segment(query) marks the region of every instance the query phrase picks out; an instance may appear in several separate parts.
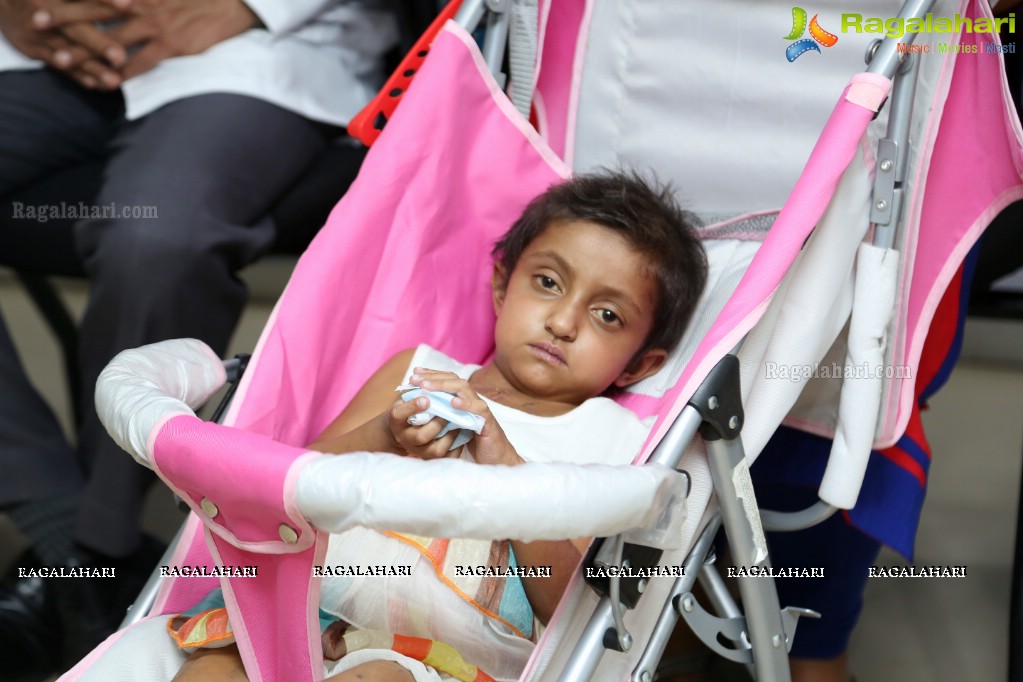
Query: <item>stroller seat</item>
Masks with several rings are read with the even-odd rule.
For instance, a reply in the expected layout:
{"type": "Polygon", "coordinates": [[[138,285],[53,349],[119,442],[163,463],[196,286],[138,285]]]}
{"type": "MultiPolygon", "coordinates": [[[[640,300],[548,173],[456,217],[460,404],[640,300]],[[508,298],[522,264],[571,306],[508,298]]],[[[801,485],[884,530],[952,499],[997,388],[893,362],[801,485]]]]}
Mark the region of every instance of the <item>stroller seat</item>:
{"type": "MultiPolygon", "coordinates": [[[[673,489],[678,476],[648,466],[594,472],[569,494],[552,502],[539,480],[583,474],[546,468],[534,483],[472,482],[467,500],[499,510],[487,521],[426,513],[449,493],[418,506],[384,503],[385,514],[367,514],[358,487],[395,502],[423,488],[385,486],[369,469],[388,459],[357,455],[329,461],[303,450],[383,361],[415,340],[471,362],[485,359],[493,346],[487,288],[490,245],[530,198],[569,173],[567,166],[515,111],[493,81],[468,34],[450,23],[434,42],[428,61],[363,166],[363,171],[300,263],[260,342],[223,426],[200,424],[189,412],[220,380],[214,359],[190,342],[122,358],[111,370],[102,403],[107,425],[134,456],[156,467],[206,522],[206,531],[193,518],[176,562],[208,564],[207,547],[221,564],[265,564],[267,580],[224,580],[230,610],[240,625],[239,646],[252,679],[317,679],[321,672],[316,632],[310,618],[319,587],[309,568],[323,559],[325,531],[339,532],[351,523],[427,533],[443,528],[468,537],[542,537],[612,535],[650,522],[651,501],[673,489]],[[328,488],[316,503],[302,493],[302,477],[325,466],[349,469],[350,488],[328,488]],[[542,525],[564,505],[563,527],[542,525]],[[435,284],[439,272],[446,273],[442,291],[435,284]],[[234,482],[247,469],[244,487],[234,482]]],[[[914,323],[927,316],[927,303],[964,243],[975,237],[981,222],[972,217],[941,241],[942,252],[898,276],[890,268],[891,247],[861,247],[869,229],[873,163],[861,140],[890,86],[885,76],[857,77],[843,93],[792,196],[777,216],[743,216],[705,229],[712,276],[692,329],[663,371],[638,385],[620,401],[640,415],[658,419],[636,463],[659,461],[670,451],[689,479],[686,516],[662,565],[685,565],[722,508],[728,532],[743,535],[737,560],[760,566],[768,559],[749,481],[749,464],[794,403],[802,382],[771,383],[761,375],[765,361],[798,364],[820,361],[842,331],[872,262],[892,282],[888,311],[908,303],[914,323]],[[739,354],[742,400],[716,421],[720,371],[746,336],[739,354]],[[713,424],[706,441],[687,445],[701,424],[713,424]],[[916,305],[910,290],[924,289],[916,305]]],[[[602,679],[626,679],[644,653],[641,647],[580,665],[578,650],[600,648],[612,609],[576,576],[523,673],[523,679],[585,679],[582,668],[602,679]]],[[[900,415],[880,406],[866,417],[867,451],[845,466],[829,493],[842,506],[854,501],[874,433],[893,433],[900,415]]],[[[994,204],[1020,194],[1019,124],[995,130],[1015,146],[999,154],[991,190],[976,204],[994,204]]],[[[173,613],[192,606],[216,581],[169,581],[155,603],[154,613],[173,613]]],[[[917,330],[894,332],[880,303],[866,334],[911,361],[917,330]]],[[[629,611],[623,625],[641,642],[664,616],[655,608],[629,611]]],[[[768,600],[759,602],[762,623],[782,643],[791,630],[768,600]]],[[[679,584],[653,580],[644,585],[644,601],[672,604],[679,584]]],[[[974,60],[958,82],[992,83],[999,71],[974,60]]],[[[100,650],[65,677],[88,679],[90,667],[106,654],[100,650]]],[[[955,133],[936,134],[935,155],[947,153],[955,133]]],[[[758,635],[753,647],[773,647],[758,635]]],[[[884,352],[871,363],[890,361],[884,352]]]]}

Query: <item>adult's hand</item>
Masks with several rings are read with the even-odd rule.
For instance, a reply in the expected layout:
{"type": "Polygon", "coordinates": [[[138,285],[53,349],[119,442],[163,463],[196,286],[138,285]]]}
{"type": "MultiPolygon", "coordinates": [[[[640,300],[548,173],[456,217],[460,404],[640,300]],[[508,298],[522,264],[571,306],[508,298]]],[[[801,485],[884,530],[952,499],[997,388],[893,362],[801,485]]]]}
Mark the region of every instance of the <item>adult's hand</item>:
{"type": "Polygon", "coordinates": [[[66,72],[86,88],[114,89],[120,85],[121,77],[115,69],[125,62],[126,54],[122,47],[96,27],[94,22],[112,20],[120,16],[132,0],[85,0],[74,2],[63,0],[0,0],[0,31],[14,47],[27,56],[43,61],[54,68],[66,72]],[[54,23],[53,16],[62,17],[61,24],[54,23]]]}
{"type": "Polygon", "coordinates": [[[133,0],[126,21],[107,30],[107,36],[125,47],[138,47],[137,51],[130,55],[121,71],[121,77],[127,79],[150,70],[164,59],[171,57],[198,54],[221,42],[260,25],[259,19],[242,0],[133,0]]]}

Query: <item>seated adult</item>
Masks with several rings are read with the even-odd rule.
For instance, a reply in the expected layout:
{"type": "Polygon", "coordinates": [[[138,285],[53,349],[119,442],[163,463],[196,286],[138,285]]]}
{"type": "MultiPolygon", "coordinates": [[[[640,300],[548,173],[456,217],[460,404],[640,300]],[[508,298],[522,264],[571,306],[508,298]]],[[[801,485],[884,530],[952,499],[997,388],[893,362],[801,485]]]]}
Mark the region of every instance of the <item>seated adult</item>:
{"type": "MultiPolygon", "coordinates": [[[[266,212],[364,105],[382,80],[383,56],[398,39],[393,9],[376,0],[0,0],[0,198],[91,158],[106,160],[94,203],[60,209],[82,212],[74,227],[75,247],[92,285],[80,330],[84,422],[76,445],[67,442],[56,419],[29,382],[0,318],[0,510],[4,510],[30,542],[30,551],[18,559],[0,590],[0,627],[4,664],[0,679],[37,679],[79,657],[115,628],[160,549],[142,538],[139,523],[140,504],[150,478],[105,435],[91,404],[98,371],[120,350],[171,337],[196,337],[223,353],[245,302],[246,290],[234,273],[263,254],[275,238],[266,212]],[[17,569],[34,566],[115,568],[118,580],[17,578],[17,569]]],[[[22,262],[44,254],[16,254],[22,262]]]]}

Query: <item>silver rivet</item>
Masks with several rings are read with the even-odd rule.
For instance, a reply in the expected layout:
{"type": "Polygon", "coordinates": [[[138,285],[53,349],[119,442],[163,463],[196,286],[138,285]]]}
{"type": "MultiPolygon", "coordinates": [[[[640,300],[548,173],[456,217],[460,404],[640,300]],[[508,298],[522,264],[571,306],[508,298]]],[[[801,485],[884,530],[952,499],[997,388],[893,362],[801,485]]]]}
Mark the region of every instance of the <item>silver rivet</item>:
{"type": "Polygon", "coordinates": [[[728,424],[729,428],[733,430],[737,428],[739,424],[739,420],[737,416],[732,416],[729,420],[728,424]]]}
{"type": "Polygon", "coordinates": [[[772,639],[772,644],[774,648],[780,648],[782,643],[782,639],[781,639],[780,635],[774,635],[772,639]]]}
{"type": "Polygon", "coordinates": [[[643,671],[640,676],[640,682],[652,682],[652,674],[648,671],[643,671]]]}
{"type": "Polygon", "coordinates": [[[893,166],[892,160],[888,159],[883,159],[880,164],[880,170],[887,172],[891,170],[893,166]]]}
{"type": "Polygon", "coordinates": [[[888,206],[887,201],[883,199],[877,201],[875,205],[877,210],[882,211],[886,210],[888,206]]]}
{"type": "Polygon", "coordinates": [[[203,512],[210,518],[215,518],[219,514],[219,510],[216,504],[208,498],[203,497],[200,502],[200,506],[203,512]]]}
{"type": "Polygon", "coordinates": [[[719,401],[717,396],[711,396],[708,400],[708,408],[711,410],[716,410],[719,405],[719,401]]]}
{"type": "Polygon", "coordinates": [[[633,641],[632,637],[630,633],[626,632],[625,634],[620,637],[620,643],[622,648],[624,652],[628,652],[631,648],[633,641]]]}
{"type": "Polygon", "coordinates": [[[644,592],[647,585],[647,581],[646,579],[642,579],[638,582],[637,587],[637,591],[642,594],[644,592]]]}
{"type": "Polygon", "coordinates": [[[278,529],[280,538],[287,544],[294,544],[298,541],[299,535],[294,529],[286,524],[281,524],[278,529]]]}
{"type": "Polygon", "coordinates": [[[685,597],[682,602],[683,608],[686,612],[693,612],[694,605],[692,597],[685,597]]]}

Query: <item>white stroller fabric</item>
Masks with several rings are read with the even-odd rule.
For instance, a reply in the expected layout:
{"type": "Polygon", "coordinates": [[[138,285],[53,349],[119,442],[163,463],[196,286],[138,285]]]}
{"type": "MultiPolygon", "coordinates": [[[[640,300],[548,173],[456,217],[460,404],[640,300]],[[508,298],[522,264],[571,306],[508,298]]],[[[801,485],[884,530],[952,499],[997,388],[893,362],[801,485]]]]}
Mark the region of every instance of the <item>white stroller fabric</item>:
{"type": "MultiPolygon", "coordinates": [[[[840,32],[841,13],[853,11],[869,16],[896,16],[901,4],[898,0],[867,0],[851,5],[827,0],[804,6],[809,14],[818,14],[820,25],[840,37],[835,45],[789,63],[783,54],[789,42],[782,38],[792,28],[792,3],[758,2],[701,4],[682,2],[593,2],[580,88],[574,154],[568,159],[577,172],[608,165],[630,164],[653,169],[660,178],[673,180],[687,208],[698,213],[708,224],[751,213],[778,210],[789,195],[834,104],[850,76],[863,70],[865,49],[878,34],[840,32]]],[[[881,130],[887,116],[883,111],[873,128],[881,130]]],[[[935,14],[949,8],[945,1],[934,9],[935,14]]]]}
{"type": "Polygon", "coordinates": [[[581,465],[537,462],[518,467],[484,467],[459,459],[428,461],[371,453],[360,453],[321,457],[307,464],[300,476],[296,492],[300,510],[316,527],[336,533],[358,525],[436,537],[456,537],[481,539],[512,538],[527,541],[610,535],[653,524],[671,501],[685,498],[685,477],[672,470],[653,466],[581,465]]]}
{"type": "Polygon", "coordinates": [[[884,363],[887,341],[887,329],[892,316],[899,264],[899,253],[893,250],[862,244],[857,255],[855,293],[856,306],[852,312],[848,336],[848,352],[843,364],[833,366],[844,370],[839,409],[839,420],[828,464],[818,493],[821,499],[839,508],[850,509],[855,505],[865,474],[872,445],[872,435],[878,418],[885,377],[884,363]],[[845,376],[845,368],[853,373],[845,376]]]}

